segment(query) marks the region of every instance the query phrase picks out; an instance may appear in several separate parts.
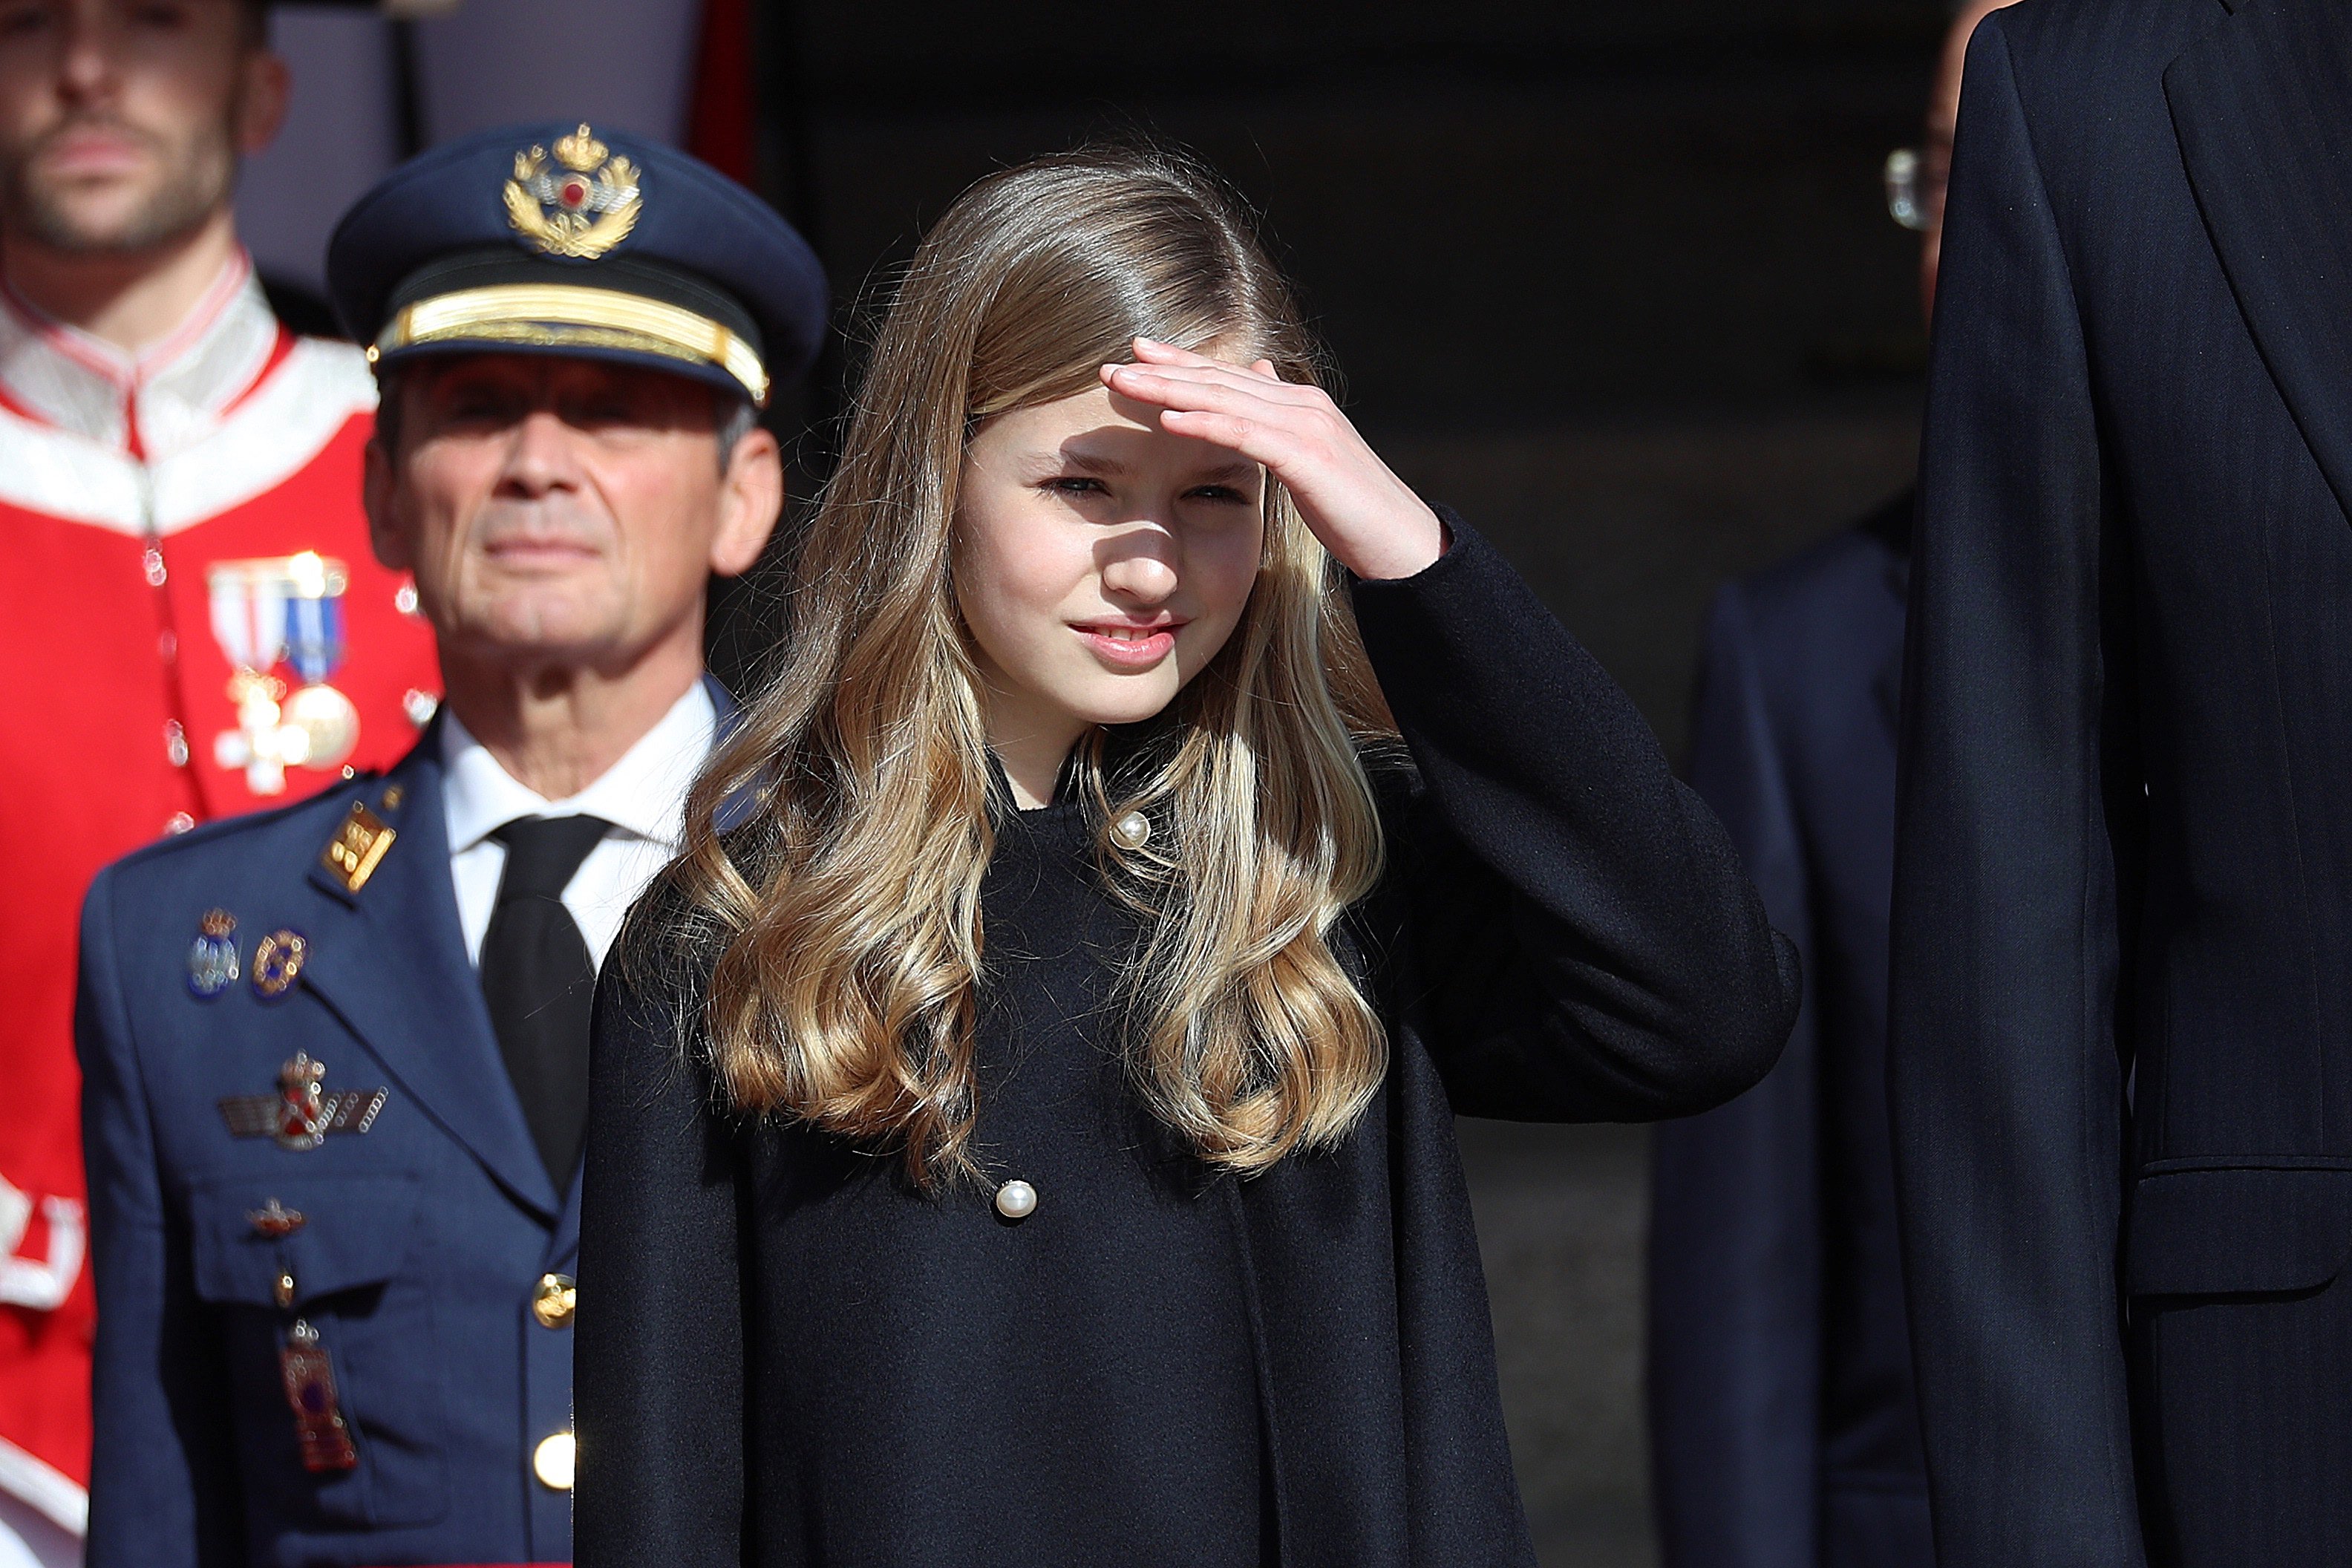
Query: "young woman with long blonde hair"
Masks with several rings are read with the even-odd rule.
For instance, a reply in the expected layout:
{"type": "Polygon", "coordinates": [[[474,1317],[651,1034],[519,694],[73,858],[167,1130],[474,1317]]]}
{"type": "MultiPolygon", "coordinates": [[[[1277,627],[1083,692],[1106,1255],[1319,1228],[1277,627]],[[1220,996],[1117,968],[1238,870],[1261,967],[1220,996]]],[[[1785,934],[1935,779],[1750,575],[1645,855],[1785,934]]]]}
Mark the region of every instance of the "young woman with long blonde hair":
{"type": "Polygon", "coordinates": [[[638,915],[598,1006],[577,1331],[578,1561],[588,1568],[774,1563],[980,1568],[1091,1564],[1530,1564],[1497,1399],[1486,1299],[1450,1118],[1637,1119],[1699,1110],[1763,1074],[1794,1015],[1794,970],[1707,811],[1675,782],[1631,705],[1482,540],[1397,480],[1332,403],[1289,293],[1229,199],[1193,166],[1155,152],[1087,152],[996,174],[964,195],[924,240],[874,344],[845,448],[800,557],[789,647],[695,794],[685,855],[638,915]]]}

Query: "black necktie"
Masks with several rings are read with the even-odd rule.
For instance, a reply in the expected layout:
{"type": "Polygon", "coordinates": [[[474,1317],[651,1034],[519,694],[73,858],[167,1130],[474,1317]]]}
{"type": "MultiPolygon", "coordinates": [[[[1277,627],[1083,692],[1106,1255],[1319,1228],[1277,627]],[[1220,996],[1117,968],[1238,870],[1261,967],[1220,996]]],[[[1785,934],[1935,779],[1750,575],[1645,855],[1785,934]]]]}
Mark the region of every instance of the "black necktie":
{"type": "Polygon", "coordinates": [[[580,1155],[587,1116],[589,1034],[595,977],[589,949],[560,895],[610,826],[593,816],[520,819],[504,825],[490,835],[508,848],[504,869],[480,952],[478,973],[505,1065],[518,1093],[534,1142],[559,1194],[567,1191],[580,1155]]]}

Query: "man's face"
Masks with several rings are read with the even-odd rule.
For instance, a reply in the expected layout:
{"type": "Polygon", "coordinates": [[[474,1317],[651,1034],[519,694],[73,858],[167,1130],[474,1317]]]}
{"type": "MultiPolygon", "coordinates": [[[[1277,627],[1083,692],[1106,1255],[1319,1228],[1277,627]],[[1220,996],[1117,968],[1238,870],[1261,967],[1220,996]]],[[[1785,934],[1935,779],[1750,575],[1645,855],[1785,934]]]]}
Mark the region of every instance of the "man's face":
{"type": "Polygon", "coordinates": [[[397,450],[369,447],[366,498],[376,552],[388,567],[415,573],[422,609],[437,631],[445,656],[525,673],[587,668],[615,678],[669,639],[699,637],[708,575],[736,575],[754,562],[782,508],[780,448],[768,432],[754,429],[722,465],[717,445],[719,405],[707,385],[656,371],[567,357],[487,353],[424,359],[395,378],[397,450]]]}
{"type": "Polygon", "coordinates": [[[53,248],[76,252],[135,252],[186,233],[228,201],[237,157],[266,146],[283,115],[286,89],[285,68],[253,36],[248,12],[236,0],[0,0],[0,229],[53,248]]]}

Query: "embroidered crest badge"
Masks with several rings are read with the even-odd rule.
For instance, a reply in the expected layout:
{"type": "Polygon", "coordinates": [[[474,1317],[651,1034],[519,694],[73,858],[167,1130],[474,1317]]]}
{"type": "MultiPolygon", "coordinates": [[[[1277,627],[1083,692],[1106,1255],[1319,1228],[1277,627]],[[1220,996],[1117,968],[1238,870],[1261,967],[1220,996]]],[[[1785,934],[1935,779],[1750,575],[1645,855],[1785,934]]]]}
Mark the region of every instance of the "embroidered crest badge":
{"type": "Polygon", "coordinates": [[[511,226],[547,255],[586,259],[600,258],[631,234],[642,209],[639,170],[627,156],[613,154],[584,122],[575,132],[554,142],[551,161],[549,149],[536,144],[516,155],[513,176],[503,188],[511,226]]]}
{"type": "Polygon", "coordinates": [[[323,1090],[326,1065],[300,1052],[280,1069],[278,1093],[224,1098],[217,1103],[231,1134],[239,1138],[271,1137],[281,1149],[303,1152],[320,1148],[331,1132],[366,1133],[388,1100],[389,1089],[323,1090]]]}
{"type": "Polygon", "coordinates": [[[188,952],[188,985],[192,994],[203,1000],[219,996],[241,976],[235,919],[227,910],[216,908],[205,911],[200,921],[199,931],[188,952]]]}

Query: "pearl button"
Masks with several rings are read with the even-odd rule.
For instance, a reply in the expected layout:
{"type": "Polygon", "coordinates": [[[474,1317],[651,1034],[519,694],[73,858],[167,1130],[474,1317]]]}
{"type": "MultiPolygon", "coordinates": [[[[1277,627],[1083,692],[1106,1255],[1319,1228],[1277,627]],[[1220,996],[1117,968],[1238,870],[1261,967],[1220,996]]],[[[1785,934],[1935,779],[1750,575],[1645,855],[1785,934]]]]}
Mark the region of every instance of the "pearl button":
{"type": "Polygon", "coordinates": [[[1037,1202],[1037,1194],[1034,1188],[1027,1182],[1016,1179],[1005,1183],[997,1189],[994,1198],[994,1206],[999,1214],[1009,1220],[1023,1220],[1034,1211],[1037,1202]]]}
{"type": "Polygon", "coordinates": [[[1150,840],[1152,827],[1148,817],[1139,811],[1131,811],[1118,819],[1112,826],[1111,837],[1122,847],[1131,851],[1139,849],[1150,840]]]}
{"type": "Polygon", "coordinates": [[[576,1455],[574,1434],[567,1431],[554,1434],[542,1440],[534,1450],[532,1464],[534,1474],[540,1482],[553,1491],[569,1491],[572,1489],[576,1455]]]}

